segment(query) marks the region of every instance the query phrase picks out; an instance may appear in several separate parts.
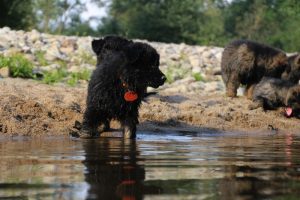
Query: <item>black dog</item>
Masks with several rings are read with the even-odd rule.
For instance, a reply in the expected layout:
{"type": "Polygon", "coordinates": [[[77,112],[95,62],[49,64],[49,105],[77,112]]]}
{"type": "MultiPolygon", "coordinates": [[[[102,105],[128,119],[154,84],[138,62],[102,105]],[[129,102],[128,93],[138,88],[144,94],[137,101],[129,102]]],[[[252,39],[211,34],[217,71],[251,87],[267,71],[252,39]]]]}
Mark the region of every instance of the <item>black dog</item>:
{"type": "Polygon", "coordinates": [[[285,113],[287,117],[295,116],[299,118],[300,110],[300,85],[292,83],[292,82],[276,78],[265,77],[254,87],[253,94],[253,101],[254,103],[249,106],[249,109],[255,109],[262,106],[264,110],[273,110],[279,107],[286,107],[285,113]]]}
{"type": "Polygon", "coordinates": [[[84,115],[81,132],[81,136],[94,137],[98,136],[99,131],[110,130],[110,121],[113,119],[120,121],[123,129],[124,138],[136,138],[136,125],[138,122],[138,109],[144,97],[147,96],[146,89],[148,86],[156,88],[164,84],[166,77],[159,69],[159,55],[156,50],[146,43],[136,42],[115,36],[108,36],[102,39],[92,41],[92,48],[97,56],[97,66],[93,73],[88,88],[87,105],[84,115]],[[102,125],[102,129],[98,130],[99,125],[102,125]]]}

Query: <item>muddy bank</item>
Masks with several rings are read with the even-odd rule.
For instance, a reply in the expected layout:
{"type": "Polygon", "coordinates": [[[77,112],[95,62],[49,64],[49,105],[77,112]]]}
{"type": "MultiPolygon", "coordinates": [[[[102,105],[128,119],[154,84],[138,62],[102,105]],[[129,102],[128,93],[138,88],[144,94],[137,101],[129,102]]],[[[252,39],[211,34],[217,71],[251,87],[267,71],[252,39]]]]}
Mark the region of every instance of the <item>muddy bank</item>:
{"type": "MultiPolygon", "coordinates": [[[[296,132],[300,130],[299,119],[288,119],[283,116],[281,111],[269,111],[265,112],[261,109],[253,110],[248,110],[248,106],[251,102],[243,97],[233,99],[225,97],[222,93],[211,95],[205,93],[190,95],[186,94],[176,94],[160,90],[159,95],[151,96],[146,102],[142,104],[140,111],[140,124],[137,130],[154,131],[165,131],[170,129],[184,132],[187,131],[195,132],[208,131],[265,131],[270,129],[270,125],[282,131],[296,132]]],[[[73,125],[75,120],[81,121],[82,115],[85,108],[86,89],[87,85],[82,85],[74,88],[66,86],[50,86],[32,80],[16,79],[0,79],[0,131],[1,135],[28,135],[32,136],[41,135],[68,135],[70,129],[73,125]]],[[[112,126],[117,128],[118,124],[113,122],[112,126]]]]}

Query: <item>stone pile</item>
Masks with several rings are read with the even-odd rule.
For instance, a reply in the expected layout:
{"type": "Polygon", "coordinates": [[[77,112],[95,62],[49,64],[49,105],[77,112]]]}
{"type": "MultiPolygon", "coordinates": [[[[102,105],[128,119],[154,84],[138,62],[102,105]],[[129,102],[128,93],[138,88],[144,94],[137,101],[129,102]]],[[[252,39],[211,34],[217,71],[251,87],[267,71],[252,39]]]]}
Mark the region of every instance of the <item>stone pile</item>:
{"type": "MultiPolygon", "coordinates": [[[[95,67],[95,57],[90,46],[93,37],[87,37],[65,36],[52,35],[39,32],[35,30],[28,32],[11,30],[9,27],[0,28],[0,54],[5,55],[9,55],[15,53],[21,53],[35,64],[35,71],[42,73],[45,71],[50,71],[59,67],[57,61],[64,62],[67,70],[70,72],[77,72],[83,70],[93,70],[95,67]],[[44,62],[39,61],[42,59],[44,62]]],[[[162,89],[172,92],[197,92],[201,91],[214,92],[223,91],[224,87],[219,76],[213,75],[220,70],[220,64],[223,48],[204,46],[192,46],[184,44],[168,44],[156,42],[150,42],[142,40],[155,47],[160,55],[160,69],[166,74],[169,81],[162,89]]]]}

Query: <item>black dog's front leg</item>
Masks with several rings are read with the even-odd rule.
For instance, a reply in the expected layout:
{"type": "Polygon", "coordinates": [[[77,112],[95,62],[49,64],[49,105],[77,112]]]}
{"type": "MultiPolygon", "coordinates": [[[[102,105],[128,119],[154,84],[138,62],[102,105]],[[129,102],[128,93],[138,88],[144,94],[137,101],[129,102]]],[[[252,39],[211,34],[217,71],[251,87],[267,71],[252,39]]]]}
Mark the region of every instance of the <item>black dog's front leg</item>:
{"type": "Polygon", "coordinates": [[[129,117],[121,121],[122,126],[123,130],[123,137],[126,139],[132,139],[136,138],[136,127],[137,119],[136,119],[129,117]]]}
{"type": "Polygon", "coordinates": [[[99,114],[101,112],[97,111],[94,107],[87,107],[87,108],[84,114],[82,129],[82,133],[81,137],[95,137],[99,136],[98,128],[100,124],[104,126],[101,128],[100,132],[102,132],[110,129],[109,123],[109,119],[107,119],[104,115],[103,117],[103,113],[99,114]]]}

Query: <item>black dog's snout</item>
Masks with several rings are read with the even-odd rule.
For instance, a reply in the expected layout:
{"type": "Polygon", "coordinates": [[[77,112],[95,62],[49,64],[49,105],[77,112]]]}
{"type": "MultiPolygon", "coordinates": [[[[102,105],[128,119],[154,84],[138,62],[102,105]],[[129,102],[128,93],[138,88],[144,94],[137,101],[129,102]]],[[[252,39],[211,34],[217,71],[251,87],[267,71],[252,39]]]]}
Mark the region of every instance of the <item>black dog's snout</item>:
{"type": "Polygon", "coordinates": [[[162,82],[165,82],[167,79],[165,75],[164,74],[161,78],[162,82]]]}

